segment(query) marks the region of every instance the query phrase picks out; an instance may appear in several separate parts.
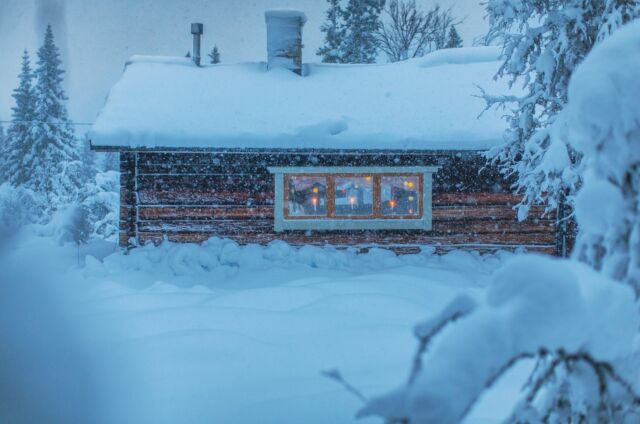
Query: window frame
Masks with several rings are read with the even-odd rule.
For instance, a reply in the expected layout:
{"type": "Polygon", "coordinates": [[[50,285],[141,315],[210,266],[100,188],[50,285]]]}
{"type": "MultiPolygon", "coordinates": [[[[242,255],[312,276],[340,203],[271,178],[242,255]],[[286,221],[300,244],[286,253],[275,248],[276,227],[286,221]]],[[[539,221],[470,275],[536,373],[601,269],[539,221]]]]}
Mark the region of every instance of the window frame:
{"type": "Polygon", "coordinates": [[[425,230],[432,230],[432,176],[440,168],[434,165],[426,167],[268,167],[269,171],[274,175],[275,190],[274,209],[274,228],[276,232],[291,230],[425,230]],[[326,193],[327,211],[326,216],[292,216],[288,214],[289,177],[297,175],[302,176],[321,176],[327,179],[326,193]],[[418,203],[419,213],[415,215],[382,215],[381,210],[381,181],[384,176],[391,176],[418,177],[418,203]],[[373,208],[371,215],[337,215],[335,209],[335,179],[347,177],[367,177],[372,176],[373,194],[373,208]]]}

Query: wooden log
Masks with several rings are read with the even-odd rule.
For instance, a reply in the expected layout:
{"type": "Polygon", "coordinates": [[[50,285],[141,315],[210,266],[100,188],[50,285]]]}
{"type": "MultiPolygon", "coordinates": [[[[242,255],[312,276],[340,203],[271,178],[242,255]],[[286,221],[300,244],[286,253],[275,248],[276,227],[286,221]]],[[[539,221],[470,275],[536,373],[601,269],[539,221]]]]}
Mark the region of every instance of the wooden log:
{"type": "MultiPolygon", "coordinates": [[[[332,245],[332,247],[347,249],[356,249],[361,253],[365,253],[374,248],[381,248],[391,250],[398,254],[408,254],[417,253],[426,247],[435,248],[435,253],[440,254],[446,253],[455,250],[462,250],[475,251],[482,254],[487,253],[492,253],[498,250],[502,250],[513,251],[522,249],[529,252],[536,252],[551,255],[555,255],[555,247],[547,245],[525,245],[503,244],[480,244],[476,243],[460,244],[399,245],[384,245],[373,243],[362,245],[332,245]]],[[[181,243],[201,243],[212,237],[210,235],[202,233],[185,233],[165,235],[156,233],[141,233],[140,239],[142,244],[151,242],[157,244],[161,243],[165,238],[170,241],[181,243]]],[[[245,243],[241,240],[235,239],[239,244],[260,244],[255,241],[249,241],[245,243]]],[[[290,243],[292,246],[297,247],[308,245],[308,243],[302,244],[296,244],[290,243]]],[[[324,243],[317,243],[316,246],[324,246],[324,243]]],[[[269,243],[268,241],[260,243],[264,245],[269,243]]]]}
{"type": "Polygon", "coordinates": [[[434,192],[472,192],[491,191],[498,187],[503,191],[509,192],[511,181],[505,180],[493,166],[488,166],[486,159],[476,152],[422,152],[390,154],[382,152],[363,151],[359,153],[276,153],[272,154],[242,153],[139,153],[138,172],[141,176],[169,176],[190,175],[194,176],[206,174],[222,176],[233,174],[269,175],[267,167],[272,166],[427,166],[439,165],[441,169],[434,177],[434,192]]]}
{"type": "Polygon", "coordinates": [[[120,155],[120,170],[121,174],[133,174],[135,171],[135,154],[128,152],[122,152],[120,155]]]}
{"type": "MultiPolygon", "coordinates": [[[[458,162],[471,160],[486,163],[476,151],[427,151],[405,152],[374,151],[368,150],[350,152],[337,150],[321,152],[315,151],[277,152],[273,151],[265,152],[230,151],[222,153],[201,152],[197,153],[181,152],[139,152],[139,166],[151,168],[160,165],[152,173],[163,172],[170,173],[175,170],[174,165],[216,165],[226,170],[230,170],[234,168],[278,166],[363,166],[376,165],[380,166],[439,165],[454,160],[458,162]]],[[[141,168],[142,173],[147,173],[147,168],[141,168]]]]}
{"type": "Polygon", "coordinates": [[[121,221],[128,221],[132,223],[135,223],[136,219],[136,211],[134,206],[126,205],[121,205],[120,208],[119,213],[119,217],[121,221]]]}
{"type": "MultiPolygon", "coordinates": [[[[434,205],[432,215],[434,220],[449,220],[472,219],[488,219],[492,220],[505,219],[509,219],[516,220],[516,213],[510,206],[468,206],[464,207],[458,206],[442,206],[434,205]]],[[[544,212],[544,207],[540,206],[533,206],[530,211],[531,219],[542,216],[544,212]]],[[[554,214],[550,214],[544,219],[552,219],[554,214]]]]}
{"type": "Polygon", "coordinates": [[[257,219],[232,220],[218,219],[220,220],[194,221],[138,221],[138,231],[153,232],[203,232],[222,235],[231,235],[239,233],[247,233],[257,235],[261,233],[268,233],[273,232],[273,223],[271,220],[257,219]]]}
{"type": "Polygon", "coordinates": [[[273,192],[273,175],[269,178],[265,178],[261,175],[245,174],[230,174],[228,175],[168,175],[160,176],[140,175],[137,179],[137,189],[141,191],[145,190],[178,191],[186,190],[213,191],[221,191],[228,192],[232,191],[245,192],[273,192]]]}
{"type": "Polygon", "coordinates": [[[136,215],[135,210],[137,199],[135,192],[135,154],[131,153],[122,153],[120,156],[120,204],[119,241],[120,247],[128,247],[128,241],[131,237],[135,237],[136,231],[136,215]]]}
{"type": "Polygon", "coordinates": [[[474,193],[460,192],[450,192],[446,193],[433,193],[433,206],[440,206],[495,205],[507,206],[511,207],[521,202],[522,196],[513,194],[508,192],[478,192],[474,193]]]}
{"type": "Polygon", "coordinates": [[[201,191],[195,190],[170,191],[154,190],[140,190],[138,197],[141,205],[176,206],[196,206],[200,205],[231,206],[260,206],[273,205],[273,195],[269,193],[251,192],[221,191],[205,190],[201,191]]]}
{"type": "Polygon", "coordinates": [[[409,235],[396,233],[392,234],[350,233],[310,233],[288,232],[278,233],[263,231],[256,233],[245,233],[241,232],[220,234],[209,232],[189,232],[183,231],[179,232],[165,231],[139,231],[139,237],[156,238],[165,235],[178,239],[182,238],[203,240],[213,236],[230,238],[244,244],[251,243],[267,243],[274,240],[281,240],[294,244],[324,244],[347,245],[368,244],[397,245],[432,244],[466,244],[470,243],[491,244],[536,245],[554,245],[555,237],[553,233],[509,233],[497,235],[493,234],[455,234],[417,233],[409,235]]]}
{"type": "MultiPolygon", "coordinates": [[[[497,235],[511,233],[554,233],[555,227],[553,221],[529,221],[519,222],[511,220],[461,220],[459,221],[435,221],[432,231],[426,232],[415,230],[380,230],[376,231],[372,230],[362,232],[374,238],[396,234],[412,238],[416,232],[445,235],[454,234],[492,234],[497,235]]],[[[164,219],[156,220],[144,220],[139,222],[138,226],[141,231],[192,232],[202,232],[213,233],[221,235],[243,233],[273,232],[273,220],[267,217],[246,216],[240,217],[232,217],[222,215],[216,218],[171,220],[164,219]]],[[[347,231],[346,233],[356,234],[361,232],[355,231],[347,231]]]]}
{"type": "Polygon", "coordinates": [[[167,207],[140,206],[138,211],[140,220],[183,220],[196,219],[249,218],[264,218],[273,219],[273,206],[254,206],[250,207],[228,206],[213,206],[203,207],[199,206],[189,207],[185,206],[167,207]]]}

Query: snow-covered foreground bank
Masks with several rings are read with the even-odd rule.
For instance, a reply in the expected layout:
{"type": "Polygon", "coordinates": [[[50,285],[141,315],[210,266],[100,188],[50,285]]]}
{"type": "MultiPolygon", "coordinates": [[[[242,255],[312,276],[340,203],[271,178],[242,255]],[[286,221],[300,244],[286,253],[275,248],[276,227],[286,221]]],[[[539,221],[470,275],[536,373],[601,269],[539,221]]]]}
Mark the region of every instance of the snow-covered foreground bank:
{"type": "MultiPolygon", "coordinates": [[[[481,256],[457,251],[444,256],[425,254],[400,256],[377,250],[361,256],[351,252],[314,248],[293,249],[284,244],[240,247],[229,241],[213,240],[202,246],[168,244],[137,249],[128,254],[112,253],[114,245],[91,245],[84,248],[85,262],[78,267],[75,246],[59,247],[51,239],[31,236],[12,242],[3,259],[10,278],[32,278],[50,288],[47,300],[53,297],[59,310],[51,312],[52,320],[40,307],[40,298],[31,310],[28,305],[12,308],[20,315],[11,320],[21,326],[23,313],[55,329],[43,329],[43,346],[51,337],[65,358],[81,357],[86,367],[68,366],[75,370],[64,376],[65,393],[47,393],[47,386],[36,382],[37,390],[28,389],[31,396],[50,397],[63,409],[75,407],[74,378],[90,400],[85,406],[94,422],[179,423],[354,423],[354,415],[363,403],[320,372],[336,368],[364,394],[371,397],[403,382],[417,345],[412,330],[416,323],[437,312],[458,293],[481,297],[492,273],[509,255],[481,256]],[[53,336],[61,325],[74,344],[53,336]]],[[[466,422],[494,422],[506,413],[527,368],[508,377],[466,422]]],[[[47,350],[31,352],[31,362],[46,361],[45,370],[61,369],[47,350]]],[[[5,296],[4,313],[10,314],[12,302],[5,296]]],[[[29,374],[16,368],[17,378],[29,374]]],[[[357,422],[380,422],[373,418],[357,422]]]]}

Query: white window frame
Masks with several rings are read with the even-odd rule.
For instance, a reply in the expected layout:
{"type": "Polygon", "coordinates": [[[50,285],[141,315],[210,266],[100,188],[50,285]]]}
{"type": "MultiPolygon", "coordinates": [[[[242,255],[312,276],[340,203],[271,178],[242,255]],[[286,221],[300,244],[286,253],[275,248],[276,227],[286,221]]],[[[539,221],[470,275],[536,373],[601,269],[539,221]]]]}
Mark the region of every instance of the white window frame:
{"type": "Polygon", "coordinates": [[[275,183],[274,216],[274,231],[279,232],[290,230],[339,230],[419,230],[428,231],[432,229],[432,176],[441,168],[437,166],[406,167],[346,167],[268,167],[269,172],[274,175],[275,183]],[[422,216],[414,219],[399,218],[375,219],[324,218],[318,219],[287,219],[284,215],[284,175],[291,174],[309,175],[318,174],[419,174],[423,175],[422,186],[422,216]]]}

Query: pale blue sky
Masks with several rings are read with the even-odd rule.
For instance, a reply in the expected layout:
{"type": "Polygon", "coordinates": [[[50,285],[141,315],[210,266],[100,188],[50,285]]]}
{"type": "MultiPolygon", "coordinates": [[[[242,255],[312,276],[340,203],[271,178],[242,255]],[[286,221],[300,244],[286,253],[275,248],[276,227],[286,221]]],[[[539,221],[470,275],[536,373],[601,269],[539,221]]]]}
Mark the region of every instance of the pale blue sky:
{"type": "MultiPolygon", "coordinates": [[[[298,8],[307,14],[308,21],[304,29],[305,61],[316,61],[315,51],[321,41],[320,26],[323,20],[327,2],[321,0],[0,0],[0,119],[8,120],[12,103],[10,95],[15,85],[22,49],[27,48],[34,54],[41,41],[43,25],[50,20],[64,52],[65,66],[69,71],[67,88],[70,99],[69,107],[72,118],[79,122],[92,122],[104,101],[108,91],[121,74],[126,59],[133,54],[183,55],[191,48],[190,22],[198,21],[205,24],[203,47],[207,51],[215,42],[220,46],[223,62],[261,61],[266,59],[264,10],[276,7],[298,8]]],[[[441,0],[440,4],[446,7],[451,6],[457,16],[466,19],[459,29],[467,46],[477,36],[485,33],[487,26],[480,0],[441,0]]],[[[437,2],[430,0],[417,0],[427,7],[437,2]]]]}

